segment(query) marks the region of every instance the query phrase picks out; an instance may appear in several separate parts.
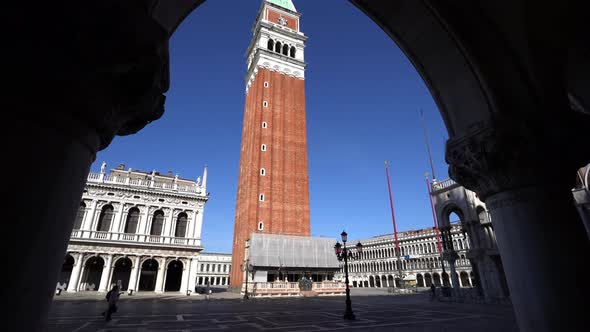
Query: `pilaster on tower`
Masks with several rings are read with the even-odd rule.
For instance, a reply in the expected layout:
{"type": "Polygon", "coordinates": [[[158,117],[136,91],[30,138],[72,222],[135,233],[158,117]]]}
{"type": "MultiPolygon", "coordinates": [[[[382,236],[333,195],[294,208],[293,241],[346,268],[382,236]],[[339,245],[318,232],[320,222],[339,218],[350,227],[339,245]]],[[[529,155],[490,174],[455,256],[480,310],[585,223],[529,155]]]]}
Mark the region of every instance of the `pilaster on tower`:
{"type": "Polygon", "coordinates": [[[247,65],[248,71],[245,78],[247,92],[260,68],[264,68],[282,73],[296,78],[303,79],[306,65],[304,61],[304,52],[306,37],[300,30],[300,18],[301,14],[297,12],[291,0],[272,0],[263,1],[253,28],[253,38],[247,50],[247,65]]]}

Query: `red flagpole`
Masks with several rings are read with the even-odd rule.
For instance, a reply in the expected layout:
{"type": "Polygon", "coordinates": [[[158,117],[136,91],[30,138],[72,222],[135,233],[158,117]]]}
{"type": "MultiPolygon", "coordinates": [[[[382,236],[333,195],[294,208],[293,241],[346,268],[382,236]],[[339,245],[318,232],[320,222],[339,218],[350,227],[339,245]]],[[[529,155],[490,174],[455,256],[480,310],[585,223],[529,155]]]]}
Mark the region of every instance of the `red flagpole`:
{"type": "Polygon", "coordinates": [[[387,179],[389,195],[389,196],[392,218],[394,228],[395,248],[398,253],[399,251],[398,238],[397,234],[397,230],[393,204],[392,197],[389,174],[388,163],[389,162],[385,161],[385,167],[387,179]]]}
{"type": "Polygon", "coordinates": [[[434,225],[436,232],[438,249],[440,254],[442,254],[442,249],[439,232],[437,220],[433,204],[431,192],[431,187],[430,182],[428,177],[428,173],[426,173],[425,179],[426,181],[428,193],[429,198],[431,207],[434,224],[434,225]]]}

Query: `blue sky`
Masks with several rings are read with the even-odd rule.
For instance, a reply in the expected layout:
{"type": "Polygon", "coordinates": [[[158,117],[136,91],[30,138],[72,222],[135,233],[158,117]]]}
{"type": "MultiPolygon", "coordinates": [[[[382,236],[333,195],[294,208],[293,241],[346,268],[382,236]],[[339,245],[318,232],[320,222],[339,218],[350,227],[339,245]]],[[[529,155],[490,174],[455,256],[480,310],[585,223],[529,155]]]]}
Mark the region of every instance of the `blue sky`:
{"type": "MultiPolygon", "coordinates": [[[[352,239],[360,239],[393,232],[383,160],[389,160],[392,189],[398,230],[432,227],[433,223],[423,175],[429,168],[419,112],[423,109],[430,140],[436,172],[439,179],[447,178],[447,166],[444,160],[444,144],[448,136],[440,115],[428,90],[415,69],[394,42],[375,24],[347,0],[293,1],[302,14],[301,29],[309,37],[305,53],[307,63],[306,78],[307,117],[312,235],[337,238],[344,228],[352,239]]],[[[251,29],[260,5],[260,0],[223,1],[209,0],[192,13],[180,26],[170,41],[171,84],[163,117],[149,125],[136,135],[117,137],[109,147],[98,154],[91,170],[98,171],[103,160],[112,168],[123,162],[128,167],[150,171],[154,169],[164,173],[170,170],[182,177],[195,179],[202,173],[204,164],[209,164],[208,190],[212,194],[205,208],[202,238],[206,252],[231,252],[245,90],[243,78],[246,72],[245,51],[252,37],[251,29]]]]}

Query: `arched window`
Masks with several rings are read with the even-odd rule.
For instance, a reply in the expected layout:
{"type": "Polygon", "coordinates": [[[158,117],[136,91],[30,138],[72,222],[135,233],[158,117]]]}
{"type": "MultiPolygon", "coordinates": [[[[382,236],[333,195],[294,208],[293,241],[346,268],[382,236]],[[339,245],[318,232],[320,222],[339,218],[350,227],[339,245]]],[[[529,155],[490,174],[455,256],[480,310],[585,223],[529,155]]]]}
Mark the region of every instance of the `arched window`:
{"type": "Polygon", "coordinates": [[[110,230],[110,225],[114,214],[114,210],[112,205],[105,205],[102,209],[100,214],[98,223],[97,227],[97,231],[104,231],[106,232],[110,230]]]}
{"type": "Polygon", "coordinates": [[[262,144],[261,147],[261,151],[266,151],[266,147],[267,148],[265,144],[262,144]]]}
{"type": "Polygon", "coordinates": [[[286,43],[284,46],[283,44],[282,53],[283,55],[288,56],[289,54],[289,47],[286,43]]]}
{"type": "Polygon", "coordinates": [[[182,212],[178,216],[176,224],[175,237],[185,237],[186,233],[187,225],[187,217],[188,217],[186,213],[182,212]]]}
{"type": "Polygon", "coordinates": [[[81,202],[77,214],[73,229],[76,230],[80,229],[82,227],[82,223],[84,218],[86,206],[84,202],[81,202]]]}
{"type": "Polygon", "coordinates": [[[262,128],[267,128],[267,122],[262,122],[262,128]]]}
{"type": "Polygon", "coordinates": [[[267,45],[268,50],[271,50],[271,52],[274,48],[274,41],[271,39],[269,39],[267,45]]]}
{"type": "Polygon", "coordinates": [[[264,168],[261,168],[260,170],[260,174],[261,176],[265,176],[265,172],[266,173],[264,168]]]}
{"type": "Polygon", "coordinates": [[[296,49],[293,45],[290,49],[290,56],[293,58],[295,58],[296,53],[296,49]]]}
{"type": "Polygon", "coordinates": [[[280,42],[276,42],[275,45],[275,52],[281,53],[279,52],[281,52],[282,44],[280,42]]]}
{"type": "Polygon", "coordinates": [[[138,220],[139,222],[139,216],[140,212],[138,208],[134,207],[130,209],[128,213],[124,231],[126,233],[134,234],[137,230],[138,220]]]}
{"type": "Polygon", "coordinates": [[[264,226],[262,221],[261,220],[258,224],[258,230],[261,231],[264,229],[264,226]]]}
{"type": "Polygon", "coordinates": [[[155,212],[154,211],[150,233],[150,235],[156,235],[158,236],[162,234],[162,230],[164,221],[164,215],[163,211],[159,210],[155,212]]]}

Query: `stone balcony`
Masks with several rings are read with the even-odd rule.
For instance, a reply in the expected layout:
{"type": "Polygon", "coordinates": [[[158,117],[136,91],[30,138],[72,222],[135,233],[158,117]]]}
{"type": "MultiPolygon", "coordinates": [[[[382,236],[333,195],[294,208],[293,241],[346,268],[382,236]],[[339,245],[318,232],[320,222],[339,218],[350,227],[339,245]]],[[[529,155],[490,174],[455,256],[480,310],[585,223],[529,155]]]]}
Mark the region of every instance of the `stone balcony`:
{"type": "Polygon", "coordinates": [[[97,231],[81,230],[72,230],[70,241],[82,241],[108,243],[110,244],[115,243],[128,245],[170,247],[176,247],[198,249],[202,249],[201,244],[201,239],[193,238],[176,237],[166,236],[160,236],[144,234],[124,233],[97,231]]]}

